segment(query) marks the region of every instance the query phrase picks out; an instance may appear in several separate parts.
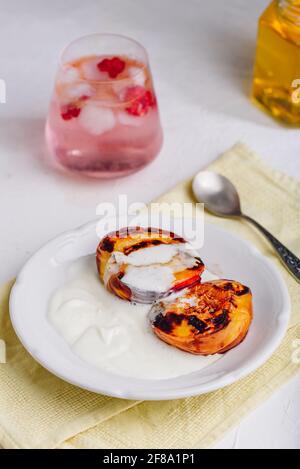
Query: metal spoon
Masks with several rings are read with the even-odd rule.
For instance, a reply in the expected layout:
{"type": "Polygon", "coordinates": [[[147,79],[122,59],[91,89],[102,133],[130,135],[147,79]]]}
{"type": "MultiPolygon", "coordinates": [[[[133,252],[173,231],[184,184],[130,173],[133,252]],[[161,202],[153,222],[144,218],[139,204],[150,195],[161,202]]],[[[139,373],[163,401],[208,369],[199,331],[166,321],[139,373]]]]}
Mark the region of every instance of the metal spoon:
{"type": "Polygon", "coordinates": [[[205,208],[212,213],[221,217],[229,217],[242,218],[253,224],[259,231],[265,235],[288,270],[295,278],[300,283],[300,259],[297,257],[261,225],[253,219],[242,213],[239,195],[234,185],[228,179],[221,175],[213,172],[203,171],[196,175],[193,182],[193,192],[197,200],[205,204],[205,208]]]}

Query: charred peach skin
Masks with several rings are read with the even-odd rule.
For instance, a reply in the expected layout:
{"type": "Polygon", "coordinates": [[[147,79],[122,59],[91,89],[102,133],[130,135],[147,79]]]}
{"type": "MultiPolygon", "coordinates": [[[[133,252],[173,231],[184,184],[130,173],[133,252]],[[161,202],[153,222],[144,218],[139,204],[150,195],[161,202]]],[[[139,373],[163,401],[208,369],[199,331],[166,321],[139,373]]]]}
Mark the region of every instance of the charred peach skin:
{"type": "MultiPolygon", "coordinates": [[[[107,278],[107,267],[113,253],[122,253],[127,256],[139,250],[153,247],[161,245],[183,245],[187,242],[182,238],[172,233],[160,229],[135,227],[137,228],[125,228],[117,232],[112,233],[103,238],[98,247],[96,256],[97,260],[97,265],[100,278],[106,285],[107,289],[123,299],[132,300],[132,292],[130,288],[122,282],[122,277],[124,276],[127,266],[126,264],[119,265],[119,269],[107,278]]],[[[200,258],[195,258],[195,266],[179,271],[174,272],[174,280],[170,289],[166,294],[177,291],[200,282],[200,277],[204,269],[204,265],[200,258]]],[[[149,288],[151,291],[151,284],[149,288]]]]}
{"type": "Polygon", "coordinates": [[[237,282],[225,280],[216,280],[216,281],[199,284],[189,289],[180,297],[171,302],[166,301],[155,304],[150,312],[150,317],[154,333],[162,340],[170,345],[193,354],[208,355],[226,352],[238,345],[245,339],[253,318],[252,301],[252,295],[250,289],[237,282]]]}

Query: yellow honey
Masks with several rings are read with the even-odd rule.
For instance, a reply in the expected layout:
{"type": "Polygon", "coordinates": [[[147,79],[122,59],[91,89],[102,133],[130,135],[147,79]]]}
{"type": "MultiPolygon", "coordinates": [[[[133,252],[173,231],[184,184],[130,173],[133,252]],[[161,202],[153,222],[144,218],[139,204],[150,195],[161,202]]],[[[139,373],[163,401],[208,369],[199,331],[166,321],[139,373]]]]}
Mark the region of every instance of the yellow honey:
{"type": "Polygon", "coordinates": [[[255,101],[274,117],[291,125],[300,126],[300,0],[274,0],[262,15],[259,21],[257,47],[252,95],[255,101]]]}

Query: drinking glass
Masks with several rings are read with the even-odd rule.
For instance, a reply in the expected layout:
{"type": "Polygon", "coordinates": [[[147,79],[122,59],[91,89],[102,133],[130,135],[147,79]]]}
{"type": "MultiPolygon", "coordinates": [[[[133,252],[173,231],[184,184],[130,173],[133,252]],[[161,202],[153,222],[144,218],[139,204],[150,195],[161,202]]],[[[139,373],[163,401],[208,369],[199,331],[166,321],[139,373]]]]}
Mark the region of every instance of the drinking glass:
{"type": "Polygon", "coordinates": [[[163,137],[157,100],[154,89],[147,53],[140,44],[129,38],[112,34],[94,34],[74,41],[64,50],[60,62],[46,125],[46,141],[53,162],[66,170],[94,177],[105,178],[119,177],[137,171],[152,161],[158,154],[162,145],[163,137]]]}

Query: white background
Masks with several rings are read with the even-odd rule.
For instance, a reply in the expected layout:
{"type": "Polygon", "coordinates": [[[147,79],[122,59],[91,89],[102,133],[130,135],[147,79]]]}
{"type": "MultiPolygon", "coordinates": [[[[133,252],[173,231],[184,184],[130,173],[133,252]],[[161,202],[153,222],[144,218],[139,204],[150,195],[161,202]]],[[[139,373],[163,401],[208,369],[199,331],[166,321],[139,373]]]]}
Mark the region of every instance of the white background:
{"type": "MultiPolygon", "coordinates": [[[[129,194],[129,201],[147,202],[164,192],[181,180],[192,175],[237,141],[243,141],[259,153],[269,164],[300,179],[300,130],[289,130],[278,125],[251,104],[248,98],[250,88],[258,17],[269,2],[265,0],[181,0],[18,0],[0,0],[0,78],[5,79],[7,86],[7,104],[0,104],[0,283],[14,277],[24,262],[38,247],[57,234],[94,218],[97,203],[105,201],[115,202],[119,193],[129,194]],[[54,173],[45,163],[43,128],[59,54],[64,45],[79,36],[94,32],[114,32],[132,36],[144,44],[149,53],[161,110],[165,139],[164,147],[158,159],[142,172],[121,180],[103,182],[72,179],[54,173]]],[[[218,448],[300,448],[300,375],[246,419],[219,444],[218,448]]]]}

